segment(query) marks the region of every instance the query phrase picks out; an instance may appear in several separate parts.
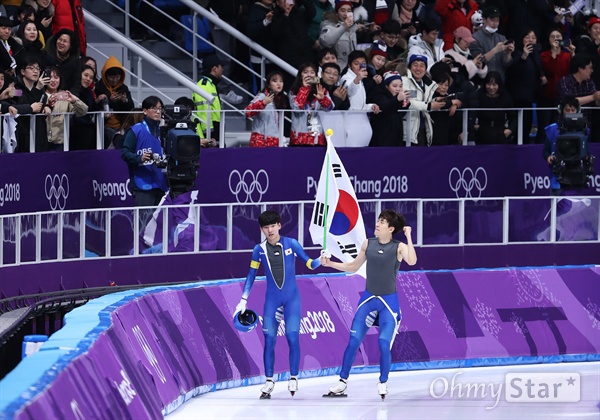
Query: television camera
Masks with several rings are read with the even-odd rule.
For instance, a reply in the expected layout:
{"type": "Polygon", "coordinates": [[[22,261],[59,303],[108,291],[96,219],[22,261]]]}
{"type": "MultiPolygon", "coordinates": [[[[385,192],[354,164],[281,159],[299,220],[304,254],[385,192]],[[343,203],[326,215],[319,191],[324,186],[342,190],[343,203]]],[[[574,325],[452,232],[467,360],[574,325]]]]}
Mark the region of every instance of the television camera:
{"type": "Polygon", "coordinates": [[[581,113],[565,114],[560,129],[560,133],[556,139],[555,150],[555,158],[552,164],[552,171],[558,181],[563,189],[576,189],[587,188],[588,184],[588,175],[593,175],[594,156],[589,154],[587,129],[584,116],[581,113]]]}
{"type": "Polygon", "coordinates": [[[197,175],[197,170],[199,166],[200,147],[201,141],[195,130],[195,124],[191,118],[191,110],[182,105],[165,105],[162,117],[165,123],[161,128],[161,142],[166,157],[153,156],[157,166],[165,168],[171,194],[173,198],[183,193],[193,189],[197,175]]]}

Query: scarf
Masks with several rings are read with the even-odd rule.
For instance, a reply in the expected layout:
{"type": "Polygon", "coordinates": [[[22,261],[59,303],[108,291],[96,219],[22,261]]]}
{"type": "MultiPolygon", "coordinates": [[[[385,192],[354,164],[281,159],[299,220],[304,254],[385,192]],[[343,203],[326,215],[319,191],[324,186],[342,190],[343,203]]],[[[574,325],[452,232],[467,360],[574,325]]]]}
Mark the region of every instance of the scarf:
{"type": "Polygon", "coordinates": [[[456,52],[465,57],[468,57],[470,54],[470,50],[468,47],[466,50],[462,50],[458,45],[459,44],[454,43],[453,48],[456,52]]]}
{"type": "Polygon", "coordinates": [[[413,22],[412,21],[413,13],[415,11],[405,9],[404,6],[400,6],[400,23],[404,24],[413,22]]]}

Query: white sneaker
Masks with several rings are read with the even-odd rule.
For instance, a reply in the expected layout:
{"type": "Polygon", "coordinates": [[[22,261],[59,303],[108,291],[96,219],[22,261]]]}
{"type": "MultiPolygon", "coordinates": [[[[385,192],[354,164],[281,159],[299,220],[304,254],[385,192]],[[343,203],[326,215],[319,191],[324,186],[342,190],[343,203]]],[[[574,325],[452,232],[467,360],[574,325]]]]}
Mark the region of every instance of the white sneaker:
{"type": "Polygon", "coordinates": [[[238,95],[232,90],[230,90],[227,94],[223,95],[221,95],[221,98],[225,100],[225,101],[235,105],[238,104],[242,103],[243,97],[239,95],[238,95]]]}
{"type": "Polygon", "coordinates": [[[338,382],[329,389],[329,392],[333,394],[341,394],[345,391],[347,387],[347,383],[345,379],[340,378],[338,382]]]}
{"type": "Polygon", "coordinates": [[[388,394],[387,383],[383,383],[379,382],[377,387],[378,391],[378,394],[383,398],[388,394]]]}
{"type": "Polygon", "coordinates": [[[288,390],[292,395],[293,396],[295,392],[299,391],[298,390],[298,378],[296,377],[291,377],[288,382],[288,390]]]}

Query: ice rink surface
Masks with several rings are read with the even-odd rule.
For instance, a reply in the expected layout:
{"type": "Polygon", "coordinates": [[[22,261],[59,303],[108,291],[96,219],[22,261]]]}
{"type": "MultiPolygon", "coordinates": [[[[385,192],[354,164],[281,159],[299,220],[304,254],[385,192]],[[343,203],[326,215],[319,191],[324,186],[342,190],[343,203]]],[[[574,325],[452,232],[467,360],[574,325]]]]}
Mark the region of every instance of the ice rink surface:
{"type": "Polygon", "coordinates": [[[222,390],[202,395],[187,402],[166,418],[167,420],[202,419],[236,420],[257,419],[339,420],[364,419],[374,420],[409,419],[522,419],[546,418],[600,419],[600,362],[546,364],[391,372],[388,383],[389,393],[383,402],[377,393],[378,373],[352,374],[348,381],[347,398],[323,398],[329,387],[337,381],[337,377],[324,377],[303,379],[299,380],[299,390],[293,398],[287,390],[287,382],[277,382],[271,400],[259,400],[261,385],[222,390]],[[575,399],[579,390],[579,402],[555,402],[553,392],[555,388],[557,398],[575,399]],[[506,375],[514,375],[516,382],[508,386],[505,382],[506,375]],[[517,402],[507,402],[507,396],[511,399],[524,399],[517,402]],[[567,379],[572,382],[571,387],[566,383],[567,379]]]}

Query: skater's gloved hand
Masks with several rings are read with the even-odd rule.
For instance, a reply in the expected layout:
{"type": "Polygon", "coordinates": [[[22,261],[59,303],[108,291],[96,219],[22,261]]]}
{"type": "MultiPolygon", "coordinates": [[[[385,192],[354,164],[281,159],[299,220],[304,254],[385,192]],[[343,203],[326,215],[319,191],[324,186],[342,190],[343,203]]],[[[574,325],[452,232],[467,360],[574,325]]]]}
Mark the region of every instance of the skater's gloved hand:
{"type": "Polygon", "coordinates": [[[321,251],[321,257],[329,259],[331,258],[331,253],[326,249],[322,250],[321,251]]]}
{"type": "Polygon", "coordinates": [[[244,298],[242,298],[238,304],[235,309],[235,313],[237,313],[239,312],[243,314],[246,310],[247,300],[244,298]]]}

